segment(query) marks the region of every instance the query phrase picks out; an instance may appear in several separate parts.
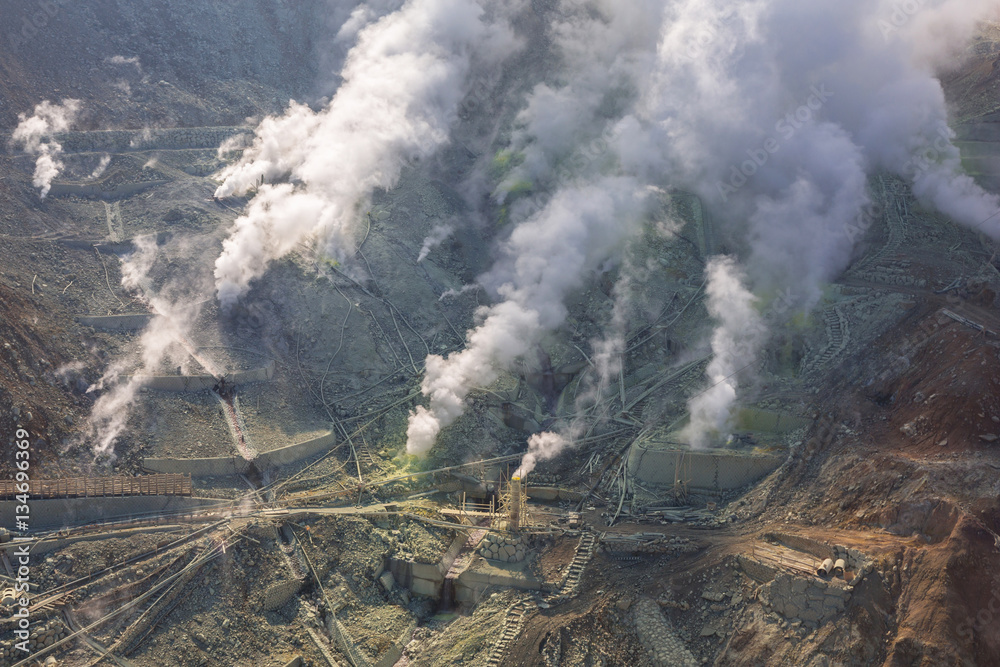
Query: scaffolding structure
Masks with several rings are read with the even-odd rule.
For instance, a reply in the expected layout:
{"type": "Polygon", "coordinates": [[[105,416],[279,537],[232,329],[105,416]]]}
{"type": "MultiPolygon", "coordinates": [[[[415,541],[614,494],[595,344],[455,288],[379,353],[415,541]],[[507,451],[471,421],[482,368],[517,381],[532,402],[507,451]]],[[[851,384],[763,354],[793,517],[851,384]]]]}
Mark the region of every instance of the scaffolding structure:
{"type": "Polygon", "coordinates": [[[529,519],[527,509],[527,496],[525,486],[520,476],[512,476],[506,484],[501,484],[500,505],[500,516],[506,520],[506,528],[510,531],[517,531],[529,525],[529,519]]]}
{"type": "Polygon", "coordinates": [[[466,525],[483,525],[484,520],[497,529],[515,532],[530,527],[531,523],[527,507],[527,486],[520,477],[515,476],[506,481],[501,480],[499,497],[490,495],[488,503],[470,502],[463,492],[458,509],[439,509],[440,513],[453,518],[459,523],[466,525]]]}
{"type": "Polygon", "coordinates": [[[492,524],[498,515],[495,498],[491,497],[489,503],[477,503],[468,501],[463,491],[462,500],[458,511],[453,511],[445,510],[443,513],[447,515],[455,516],[458,522],[465,525],[479,525],[485,518],[492,524]]]}

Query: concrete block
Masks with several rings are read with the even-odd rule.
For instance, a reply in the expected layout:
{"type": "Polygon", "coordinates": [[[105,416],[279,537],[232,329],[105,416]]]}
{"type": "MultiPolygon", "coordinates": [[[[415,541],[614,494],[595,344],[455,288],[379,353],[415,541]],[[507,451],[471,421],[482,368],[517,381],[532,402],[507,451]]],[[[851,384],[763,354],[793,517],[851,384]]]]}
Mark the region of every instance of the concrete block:
{"type": "Polygon", "coordinates": [[[465,571],[459,575],[459,583],[465,586],[484,588],[491,584],[489,575],[479,572],[465,571]]]}
{"type": "Polygon", "coordinates": [[[814,623],[819,621],[822,617],[822,613],[813,608],[810,607],[802,610],[799,616],[803,621],[810,622],[814,623]]]}
{"type": "Polygon", "coordinates": [[[455,600],[462,603],[471,603],[476,601],[480,596],[485,587],[481,588],[460,585],[455,588],[455,600]]]}
{"type": "Polygon", "coordinates": [[[846,590],[836,586],[829,586],[825,593],[826,597],[843,601],[847,596],[846,590]]]}
{"type": "Polygon", "coordinates": [[[410,589],[413,594],[419,595],[436,599],[440,597],[440,586],[441,582],[431,581],[424,579],[414,577],[411,584],[410,589]]]}
{"type": "Polygon", "coordinates": [[[444,575],[441,571],[438,564],[415,563],[412,564],[412,576],[416,578],[420,578],[437,582],[443,581],[444,575]]]}

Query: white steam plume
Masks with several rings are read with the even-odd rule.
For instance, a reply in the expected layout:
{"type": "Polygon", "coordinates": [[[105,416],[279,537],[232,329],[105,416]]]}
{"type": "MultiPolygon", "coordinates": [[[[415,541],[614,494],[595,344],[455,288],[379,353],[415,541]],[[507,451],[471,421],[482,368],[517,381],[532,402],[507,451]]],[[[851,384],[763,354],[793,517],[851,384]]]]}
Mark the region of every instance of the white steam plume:
{"type": "MultiPolygon", "coordinates": [[[[895,12],[894,3],[862,0],[762,0],[737,6],[723,0],[682,0],[667,7],[657,54],[657,66],[640,102],[621,126],[621,152],[624,165],[653,179],[665,172],[703,197],[726,236],[740,243],[739,253],[751,283],[760,289],[786,291],[794,307],[809,310],[821,297],[822,285],[848,266],[855,234],[850,231],[868,201],[866,184],[870,174],[886,169],[911,181],[916,196],[962,223],[976,228],[999,208],[1000,202],[963,173],[948,125],[943,91],[931,68],[953,56],[972,32],[976,20],[995,8],[993,1],[940,0],[895,20],[900,26],[884,35],[880,22],[895,12]]],[[[719,382],[735,332],[723,321],[712,342],[716,357],[709,371],[709,391],[694,404],[689,438],[703,444],[710,430],[718,429],[736,397],[735,384],[719,382]]],[[[983,230],[995,238],[1000,237],[1000,221],[995,219],[983,230]]]]}
{"type": "MultiPolygon", "coordinates": [[[[752,285],[768,290],[781,290],[794,307],[809,309],[820,299],[823,285],[846,267],[852,253],[852,225],[868,202],[866,184],[870,174],[884,168],[909,179],[920,200],[975,228],[997,211],[999,202],[963,173],[947,124],[947,110],[940,84],[930,68],[947,62],[962,50],[978,19],[997,7],[989,0],[941,0],[899,17],[896,2],[760,0],[735,6],[725,0],[682,0],[664,5],[660,36],[648,79],[639,81],[640,98],[618,125],[613,139],[625,169],[655,184],[665,176],[703,196],[728,238],[737,240],[752,285]],[[887,34],[880,21],[892,18],[896,27],[887,34]]],[[[691,403],[692,421],[687,433],[695,444],[706,444],[712,433],[724,429],[736,398],[736,370],[751,363],[767,335],[734,263],[715,261],[707,274],[714,285],[708,306],[720,323],[712,339],[714,359],[708,370],[709,389],[691,403]]],[[[582,74],[554,95],[539,87],[531,104],[549,100],[548,108],[571,115],[560,127],[587,126],[592,100],[582,74]]],[[[525,150],[524,174],[556,151],[538,140],[534,149],[525,150]]],[[[600,52],[600,34],[579,46],[600,52]]],[[[642,75],[643,57],[634,55],[632,71],[642,75]]],[[[997,238],[1000,219],[983,231],[997,238]]]]}
{"type": "MultiPolygon", "coordinates": [[[[155,315],[140,335],[136,349],[130,357],[116,361],[109,367],[98,381],[88,389],[88,393],[101,392],[94,404],[88,422],[88,436],[95,456],[112,454],[115,443],[125,428],[146,376],[161,373],[165,367],[173,368],[179,366],[185,371],[195,350],[187,340],[199,309],[198,303],[189,299],[172,300],[146,292],[155,315]],[[126,371],[131,371],[131,376],[125,379],[126,371]]],[[[135,238],[137,249],[122,262],[122,286],[131,291],[149,288],[148,275],[159,254],[154,235],[135,238]]],[[[221,370],[199,356],[198,362],[211,374],[218,375],[221,370]]]]}
{"type": "Polygon", "coordinates": [[[568,292],[578,287],[623,240],[644,209],[645,195],[629,178],[607,177],[586,185],[571,187],[559,192],[540,213],[517,226],[504,247],[505,258],[486,280],[500,280],[501,303],[480,310],[481,324],[468,333],[467,349],[446,358],[436,355],[428,355],[422,393],[430,399],[429,409],[419,405],[411,415],[407,432],[407,451],[412,454],[425,454],[433,445],[441,429],[449,425],[464,412],[464,401],[470,390],[490,384],[498,377],[498,369],[507,367],[531,350],[544,333],[562,325],[567,313],[563,301],[568,292]]]}
{"type": "Polygon", "coordinates": [[[432,249],[438,246],[452,234],[454,230],[454,226],[449,224],[439,224],[433,228],[425,239],[418,255],[417,261],[421,262],[427,257],[432,249]]]}
{"type": "MultiPolygon", "coordinates": [[[[594,372],[585,374],[579,381],[574,416],[567,422],[558,423],[556,430],[532,435],[528,441],[528,450],[517,473],[523,476],[529,474],[540,461],[549,460],[578,444],[581,437],[598,422],[609,418],[608,410],[612,405],[606,398],[612,386],[618,384],[627,352],[626,335],[635,315],[653,305],[636,289],[648,280],[651,272],[662,270],[658,262],[647,255],[646,246],[650,234],[675,234],[682,225],[668,216],[655,220],[645,234],[634,228],[624,250],[618,277],[612,291],[613,305],[609,322],[605,325],[602,336],[589,342],[592,350],[589,360],[594,372]]],[[[655,303],[658,312],[663,303],[655,303]]],[[[664,193],[656,189],[657,194],[662,197],[664,193]]]]}
{"type": "Polygon", "coordinates": [[[520,465],[513,475],[523,478],[533,471],[538,462],[555,458],[564,450],[572,445],[572,440],[558,433],[552,432],[543,432],[530,435],[528,442],[528,451],[523,458],[520,465]]]}
{"type": "Polygon", "coordinates": [[[577,0],[563,0],[548,31],[564,70],[556,80],[561,84],[539,83],[534,87],[517,119],[508,153],[521,162],[498,184],[496,196],[503,203],[509,190],[522,184],[552,188],[580,169],[581,163],[600,158],[606,150],[608,123],[622,113],[618,108],[634,97],[638,74],[649,69],[655,49],[661,0],[636,0],[626,3],[610,0],[582,3],[577,0]]]}
{"type": "Polygon", "coordinates": [[[104,173],[112,160],[110,154],[105,153],[101,158],[99,163],[95,168],[93,172],[88,176],[88,180],[94,180],[100,178],[104,173]]]}
{"type": "Polygon", "coordinates": [[[51,184],[65,166],[59,158],[63,147],[52,137],[56,133],[68,131],[72,125],[81,107],[80,101],[75,99],[64,99],[61,105],[55,105],[46,100],[36,106],[33,115],[29,117],[23,113],[18,115],[19,123],[12,134],[11,140],[15,143],[20,143],[27,153],[37,155],[32,185],[39,189],[40,198],[45,199],[51,188],[51,184]]]}
{"type": "MultiPolygon", "coordinates": [[[[466,349],[446,359],[433,354],[427,358],[423,393],[430,397],[430,408],[418,407],[409,421],[407,451],[419,455],[429,450],[440,431],[464,412],[464,399],[471,390],[492,383],[499,372],[537,345],[542,335],[560,325],[566,316],[564,297],[619,248],[640,219],[648,191],[632,179],[603,175],[618,173],[618,159],[613,149],[616,108],[634,96],[636,74],[650,61],[656,39],[655,23],[651,26],[647,17],[656,14],[656,0],[625,3],[602,0],[586,4],[563,0],[548,33],[569,74],[564,85],[540,84],[531,91],[506,155],[516,161],[494,192],[500,203],[508,203],[512,220],[519,221],[500,261],[482,281],[495,287],[501,302],[480,312],[485,321],[470,333],[466,349]],[[526,181],[535,196],[508,201],[510,193],[526,181]]],[[[544,459],[570,443],[569,437],[546,433],[533,441],[544,459]]]]}
{"type": "Polygon", "coordinates": [[[713,357],[706,371],[711,385],[689,402],[690,422],[682,432],[682,437],[695,448],[709,445],[710,439],[725,435],[724,431],[730,424],[732,406],[737,394],[739,372],[752,366],[756,360],[766,332],[762,318],[754,306],[756,299],[743,284],[744,280],[734,260],[728,257],[713,257],[706,266],[707,284],[706,288],[708,312],[718,323],[711,340],[713,357]]]}
{"type": "Polygon", "coordinates": [[[221,303],[231,304],[248,289],[248,282],[264,273],[269,262],[305,243],[314,244],[319,251],[344,260],[358,208],[375,188],[392,188],[407,161],[427,158],[445,143],[475,57],[487,62],[497,61],[518,47],[505,21],[488,22],[480,5],[473,0],[411,0],[400,9],[359,30],[357,44],[349,53],[342,73],[343,83],[329,104],[319,113],[294,102],[283,117],[263,120],[253,144],[238,162],[222,171],[224,181],[215,194],[220,197],[243,193],[263,182],[247,213],[238,219],[215,265],[216,287],[221,303]],[[275,179],[288,179],[287,183],[271,184],[275,179]]]}

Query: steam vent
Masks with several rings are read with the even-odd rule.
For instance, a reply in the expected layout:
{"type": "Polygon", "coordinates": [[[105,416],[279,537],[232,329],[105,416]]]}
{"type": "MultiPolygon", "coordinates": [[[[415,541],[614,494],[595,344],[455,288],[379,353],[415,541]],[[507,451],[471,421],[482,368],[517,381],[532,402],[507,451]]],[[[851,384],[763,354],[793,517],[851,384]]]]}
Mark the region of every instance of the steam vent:
{"type": "Polygon", "coordinates": [[[996,0],[861,1],[583,0],[28,1],[0,7],[0,667],[558,667],[702,666],[917,667],[1000,665],[1000,11],[996,0]]]}

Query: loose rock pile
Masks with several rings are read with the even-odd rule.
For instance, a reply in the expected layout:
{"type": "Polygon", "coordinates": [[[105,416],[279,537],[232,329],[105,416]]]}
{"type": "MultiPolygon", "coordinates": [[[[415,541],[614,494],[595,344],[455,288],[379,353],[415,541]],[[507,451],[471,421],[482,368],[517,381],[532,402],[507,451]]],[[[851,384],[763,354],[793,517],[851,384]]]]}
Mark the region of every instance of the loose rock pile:
{"type": "Polygon", "coordinates": [[[526,545],[523,537],[517,536],[509,536],[493,533],[488,533],[481,542],[479,551],[480,555],[487,559],[508,563],[522,562],[526,556],[526,545]]]}
{"type": "Polygon", "coordinates": [[[698,550],[697,546],[688,539],[679,537],[668,537],[661,533],[642,533],[633,535],[603,535],[600,540],[599,552],[606,553],[612,556],[619,555],[641,555],[650,554],[676,556],[685,553],[690,553],[698,550]]]}

